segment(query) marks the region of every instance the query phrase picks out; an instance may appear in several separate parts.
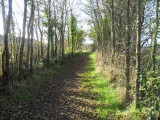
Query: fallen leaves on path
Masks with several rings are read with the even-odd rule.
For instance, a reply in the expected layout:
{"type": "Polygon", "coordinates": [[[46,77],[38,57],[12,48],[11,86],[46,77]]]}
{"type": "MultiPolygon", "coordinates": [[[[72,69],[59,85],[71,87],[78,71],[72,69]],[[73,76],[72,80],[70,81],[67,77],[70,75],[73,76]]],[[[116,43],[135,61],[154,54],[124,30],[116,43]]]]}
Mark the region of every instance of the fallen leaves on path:
{"type": "Polygon", "coordinates": [[[88,61],[89,61],[89,57],[85,55],[86,56],[82,55],[79,56],[73,60],[73,63],[68,65],[68,67],[58,74],[53,76],[50,80],[46,80],[38,89],[28,90],[29,94],[32,94],[33,98],[31,100],[27,101],[18,101],[17,99],[13,100],[12,101],[8,111],[5,114],[5,115],[4,119],[11,120],[92,120],[95,118],[96,114],[94,108],[96,108],[97,104],[97,102],[93,99],[91,99],[89,89],[85,88],[81,90],[81,74],[85,71],[85,67],[88,61]],[[86,96],[85,98],[82,96],[86,96]]]}

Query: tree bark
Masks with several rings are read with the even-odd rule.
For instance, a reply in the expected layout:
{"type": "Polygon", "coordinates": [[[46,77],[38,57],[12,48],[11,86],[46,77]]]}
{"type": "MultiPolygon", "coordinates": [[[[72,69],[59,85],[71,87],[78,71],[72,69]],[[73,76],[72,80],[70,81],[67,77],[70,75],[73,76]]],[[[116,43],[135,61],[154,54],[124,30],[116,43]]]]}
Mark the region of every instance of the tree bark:
{"type": "Polygon", "coordinates": [[[24,0],[24,11],[23,24],[23,30],[22,37],[22,41],[20,49],[19,63],[19,77],[22,73],[23,69],[22,62],[23,64],[23,54],[24,50],[25,38],[26,30],[26,26],[27,12],[27,0],[24,0]]]}
{"type": "Polygon", "coordinates": [[[5,76],[4,74],[5,82],[4,80],[5,92],[6,94],[10,94],[11,90],[10,92],[10,72],[9,68],[10,70],[9,65],[9,50],[8,41],[10,40],[8,40],[10,29],[11,20],[12,14],[12,0],[8,0],[9,4],[8,17],[7,18],[6,25],[6,29],[4,35],[4,46],[5,44],[4,48],[5,58],[6,61],[4,66],[5,68],[5,76]]]}
{"type": "Polygon", "coordinates": [[[28,40],[27,47],[27,64],[26,69],[27,67],[27,72],[29,72],[29,66],[30,52],[30,28],[31,20],[29,20],[29,22],[27,26],[27,36],[28,40]]]}
{"type": "MultiPolygon", "coordinates": [[[[5,82],[5,50],[2,49],[2,73],[3,87],[3,94],[5,91],[5,84],[4,86],[5,82]]],[[[5,28],[6,20],[6,13],[5,9],[4,0],[1,0],[2,16],[3,18],[3,30],[4,34],[5,32],[6,26],[5,28]]],[[[3,39],[4,39],[4,38],[3,37],[3,39]]]]}
{"type": "Polygon", "coordinates": [[[37,4],[38,18],[38,27],[40,34],[41,38],[40,36],[41,43],[40,47],[41,46],[40,50],[41,48],[41,58],[43,58],[43,34],[42,30],[40,26],[40,11],[39,13],[40,9],[39,11],[39,5],[37,0],[37,4]]]}
{"type": "Polygon", "coordinates": [[[114,9],[114,0],[112,0],[111,7],[111,23],[112,21],[111,26],[111,34],[112,48],[112,52],[111,61],[111,65],[114,65],[115,61],[114,63],[115,59],[114,61],[115,57],[116,43],[115,38],[115,30],[114,25],[115,27],[115,23],[114,20],[115,22],[114,18],[115,20],[114,9]]]}
{"type": "MultiPolygon", "coordinates": [[[[57,28],[58,27],[54,26],[55,31],[54,32],[55,44],[54,42],[55,46],[54,51],[54,56],[56,59],[57,61],[57,56],[58,42],[57,32],[57,28]]],[[[54,20],[58,19],[56,17],[56,9],[54,7],[54,20]]]]}
{"type": "Polygon", "coordinates": [[[64,12],[66,1],[66,0],[63,2],[63,9],[61,15],[61,23],[62,21],[61,26],[61,63],[65,62],[64,61],[64,33],[65,29],[64,20],[64,12]]]}
{"type": "Polygon", "coordinates": [[[126,43],[125,42],[126,46],[125,44],[126,50],[126,61],[125,59],[126,65],[125,71],[126,81],[126,98],[127,102],[129,99],[130,85],[130,42],[131,44],[130,39],[130,14],[129,16],[130,12],[130,0],[127,0],[127,10],[126,8],[127,12],[127,17],[126,15],[127,20],[126,31],[127,32],[126,43]]]}
{"type": "Polygon", "coordinates": [[[33,25],[34,27],[34,0],[32,0],[32,1],[31,5],[32,3],[31,7],[31,27],[30,25],[31,29],[30,27],[31,37],[31,47],[30,60],[30,72],[32,75],[33,71],[33,42],[34,30],[33,25]]]}
{"type": "Polygon", "coordinates": [[[140,57],[141,54],[140,53],[141,49],[140,51],[141,47],[141,8],[142,0],[138,0],[138,8],[137,13],[138,11],[137,16],[137,34],[136,49],[136,86],[135,84],[136,88],[135,86],[136,90],[136,94],[135,99],[136,108],[139,108],[139,92],[140,84],[139,82],[140,78],[141,66],[140,62],[141,64],[141,55],[140,57]]]}
{"type": "Polygon", "coordinates": [[[159,20],[158,10],[159,8],[159,0],[156,0],[156,23],[154,29],[153,37],[153,41],[152,54],[152,69],[155,74],[156,68],[156,57],[157,43],[157,36],[158,32],[159,20]]]}
{"type": "Polygon", "coordinates": [[[51,0],[48,0],[48,42],[47,55],[47,67],[49,67],[50,61],[50,21],[51,13],[50,8],[51,0]]]}

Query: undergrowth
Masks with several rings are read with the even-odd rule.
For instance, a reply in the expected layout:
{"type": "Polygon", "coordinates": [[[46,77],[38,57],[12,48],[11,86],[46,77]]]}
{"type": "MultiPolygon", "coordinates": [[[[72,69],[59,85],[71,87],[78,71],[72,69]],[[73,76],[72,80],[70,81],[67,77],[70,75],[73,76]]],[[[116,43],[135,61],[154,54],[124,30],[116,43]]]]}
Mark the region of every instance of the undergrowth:
{"type": "Polygon", "coordinates": [[[52,76],[57,73],[61,71],[64,67],[64,65],[62,65],[58,63],[59,64],[54,64],[50,65],[50,67],[49,68],[45,68],[37,74],[35,74],[29,77],[25,80],[20,83],[18,82],[15,84],[14,89],[15,93],[14,91],[14,97],[15,97],[21,100],[27,101],[32,98],[32,95],[26,92],[29,90],[38,90],[38,89],[42,84],[45,81],[49,79],[51,79],[52,76]]]}
{"type": "Polygon", "coordinates": [[[71,56],[68,54],[65,55],[65,59],[64,64],[61,64],[61,63],[57,61],[53,63],[50,63],[50,67],[46,67],[42,69],[42,70],[37,73],[35,73],[27,78],[27,79],[20,82],[16,82],[14,86],[14,92],[13,97],[18,98],[18,99],[24,101],[22,100],[26,101],[30,100],[32,97],[33,96],[26,91],[30,90],[35,91],[39,89],[43,83],[43,82],[47,81],[47,80],[52,78],[53,75],[54,77],[54,75],[59,73],[66,68],[69,64],[73,64],[73,59],[77,57],[76,56],[80,55],[78,54],[80,53],[76,53],[72,56],[71,56]]]}
{"type": "Polygon", "coordinates": [[[0,96],[0,119],[4,119],[2,118],[1,117],[1,116],[5,110],[9,109],[9,104],[12,103],[10,102],[15,100],[22,101],[28,101],[33,98],[32,90],[33,91],[38,91],[39,87],[40,88],[44,81],[50,80],[53,75],[57,74],[64,69],[66,65],[63,64],[63,65],[59,63],[53,63],[55,64],[51,64],[49,68],[45,68],[37,73],[35,73],[31,76],[30,76],[26,79],[20,82],[18,82],[18,81],[14,83],[14,85],[13,94],[9,96],[0,96]]]}

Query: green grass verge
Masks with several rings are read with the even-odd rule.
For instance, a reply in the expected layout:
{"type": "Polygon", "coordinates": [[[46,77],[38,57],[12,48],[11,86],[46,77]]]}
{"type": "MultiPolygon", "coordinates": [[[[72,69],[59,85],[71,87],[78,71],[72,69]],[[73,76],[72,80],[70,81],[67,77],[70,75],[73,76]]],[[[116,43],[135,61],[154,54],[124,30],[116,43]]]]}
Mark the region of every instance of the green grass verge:
{"type": "Polygon", "coordinates": [[[121,101],[117,94],[116,95],[116,91],[110,86],[108,78],[101,75],[99,74],[101,73],[96,73],[96,69],[95,54],[93,53],[84,53],[85,55],[89,55],[90,59],[87,65],[86,72],[81,76],[83,76],[82,83],[82,89],[87,88],[85,87],[90,86],[91,90],[91,94],[94,95],[94,100],[96,100],[98,105],[97,104],[96,111],[96,112],[98,115],[96,119],[99,120],[106,120],[106,118],[108,118],[113,117],[113,113],[114,115],[120,108],[121,110],[121,101]]]}
{"type": "MultiPolygon", "coordinates": [[[[113,88],[111,84],[110,82],[109,84],[109,76],[108,78],[106,74],[105,76],[100,73],[96,72],[97,70],[96,62],[96,58],[95,53],[84,53],[84,55],[89,55],[90,59],[87,65],[86,70],[84,74],[82,74],[82,84],[81,89],[86,89],[87,87],[91,90],[89,90],[91,96],[89,97],[97,102],[96,108],[92,108],[96,110],[96,113],[93,113],[93,115],[95,120],[145,120],[148,112],[145,108],[139,109],[141,110],[135,109],[135,108],[134,104],[128,105],[130,106],[125,107],[122,101],[117,93],[118,93],[117,89],[113,88]]],[[[83,98],[87,97],[89,96],[83,96],[83,98]]]]}

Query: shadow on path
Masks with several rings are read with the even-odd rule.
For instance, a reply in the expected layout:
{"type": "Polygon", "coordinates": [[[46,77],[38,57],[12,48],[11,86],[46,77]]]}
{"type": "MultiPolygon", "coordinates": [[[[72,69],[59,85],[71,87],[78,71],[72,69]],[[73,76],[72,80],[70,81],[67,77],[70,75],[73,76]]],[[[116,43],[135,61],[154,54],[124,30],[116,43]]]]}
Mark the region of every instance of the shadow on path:
{"type": "Polygon", "coordinates": [[[76,57],[75,57],[72,64],[70,64],[60,73],[54,76],[49,80],[46,80],[43,84],[38,90],[34,91],[29,91],[34,95],[33,99],[32,99],[27,102],[20,102],[13,101],[14,103],[11,108],[7,119],[20,120],[72,120],[93,120],[93,109],[96,104],[96,101],[90,99],[89,96],[85,98],[81,96],[83,96],[89,94],[88,91],[82,90],[80,86],[81,85],[80,81],[81,77],[81,74],[84,73],[86,65],[89,60],[89,56],[87,55],[80,55],[76,57]]]}

